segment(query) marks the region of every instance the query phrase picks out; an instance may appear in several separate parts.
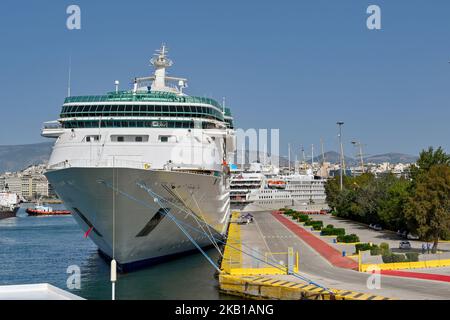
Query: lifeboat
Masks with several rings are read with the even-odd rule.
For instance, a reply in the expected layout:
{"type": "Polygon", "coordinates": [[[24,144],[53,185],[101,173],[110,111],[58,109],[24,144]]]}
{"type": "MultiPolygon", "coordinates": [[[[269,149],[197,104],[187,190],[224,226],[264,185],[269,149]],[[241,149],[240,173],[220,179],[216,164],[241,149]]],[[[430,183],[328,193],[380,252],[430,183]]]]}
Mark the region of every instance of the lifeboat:
{"type": "Polygon", "coordinates": [[[268,180],[268,186],[269,188],[284,189],[286,188],[286,182],[282,180],[268,180]]]}

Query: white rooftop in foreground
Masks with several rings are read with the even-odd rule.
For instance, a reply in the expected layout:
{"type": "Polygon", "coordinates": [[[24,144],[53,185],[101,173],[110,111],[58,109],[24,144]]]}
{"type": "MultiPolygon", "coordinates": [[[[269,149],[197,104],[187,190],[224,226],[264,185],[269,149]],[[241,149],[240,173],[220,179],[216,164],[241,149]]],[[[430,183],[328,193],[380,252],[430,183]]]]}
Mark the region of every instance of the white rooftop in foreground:
{"type": "Polygon", "coordinates": [[[84,299],[68,292],[46,283],[41,284],[17,285],[0,286],[0,300],[84,300],[84,299]]]}

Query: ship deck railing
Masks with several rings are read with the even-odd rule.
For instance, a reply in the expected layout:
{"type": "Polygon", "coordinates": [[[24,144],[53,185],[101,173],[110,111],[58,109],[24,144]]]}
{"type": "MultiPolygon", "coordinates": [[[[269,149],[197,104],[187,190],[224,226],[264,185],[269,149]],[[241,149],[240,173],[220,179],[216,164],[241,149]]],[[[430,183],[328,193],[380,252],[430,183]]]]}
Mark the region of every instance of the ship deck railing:
{"type": "Polygon", "coordinates": [[[168,165],[163,168],[152,168],[152,165],[150,163],[146,162],[131,160],[117,159],[104,159],[100,160],[90,159],[72,159],[63,161],[53,164],[47,166],[47,170],[57,170],[71,168],[125,168],[149,170],[151,169],[155,170],[174,171],[180,171],[205,174],[205,172],[212,174],[218,171],[216,167],[215,169],[200,167],[195,165],[191,165],[181,164],[180,165],[174,164],[168,165]]]}
{"type": "Polygon", "coordinates": [[[231,117],[231,112],[229,108],[224,108],[215,100],[207,97],[185,96],[181,96],[173,93],[161,92],[138,92],[134,93],[129,91],[120,91],[118,92],[111,92],[106,95],[88,96],[73,96],[65,98],[65,103],[94,102],[129,101],[149,101],[158,102],[158,101],[167,102],[199,103],[212,105],[220,109],[224,109],[226,117],[231,117]]]}

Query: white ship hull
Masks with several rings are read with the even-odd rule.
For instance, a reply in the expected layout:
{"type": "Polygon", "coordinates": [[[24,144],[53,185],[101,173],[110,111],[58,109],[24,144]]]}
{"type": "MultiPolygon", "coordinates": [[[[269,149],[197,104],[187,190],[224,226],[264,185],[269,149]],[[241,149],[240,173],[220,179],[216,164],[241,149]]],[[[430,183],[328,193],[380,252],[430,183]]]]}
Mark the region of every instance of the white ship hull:
{"type": "Polygon", "coordinates": [[[85,233],[90,229],[89,236],[102,252],[109,257],[114,257],[123,269],[130,269],[134,266],[155,262],[169,256],[180,254],[195,249],[194,245],[178,227],[170,217],[172,215],[182,223],[184,227],[201,247],[213,244],[205,233],[197,232],[192,228],[201,229],[193,215],[206,222],[215,229],[210,228],[212,234],[217,237],[225,233],[230,215],[229,195],[223,181],[224,177],[162,170],[148,170],[125,168],[114,168],[115,181],[114,187],[117,191],[115,195],[115,221],[113,229],[113,168],[67,168],[48,172],[47,177],[68,209],[72,210],[75,219],[85,233]],[[153,197],[138,184],[144,185],[163,198],[156,203],[153,197]]]}

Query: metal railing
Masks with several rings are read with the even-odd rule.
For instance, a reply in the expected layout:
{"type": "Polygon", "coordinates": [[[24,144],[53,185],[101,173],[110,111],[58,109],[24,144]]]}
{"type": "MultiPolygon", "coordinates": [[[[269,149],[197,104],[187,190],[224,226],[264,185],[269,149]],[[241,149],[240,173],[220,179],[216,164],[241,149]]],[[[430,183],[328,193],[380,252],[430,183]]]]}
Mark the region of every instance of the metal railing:
{"type": "Polygon", "coordinates": [[[171,93],[159,92],[149,92],[145,93],[139,92],[135,93],[128,91],[121,91],[117,93],[115,92],[108,93],[107,95],[93,96],[78,96],[68,97],[65,99],[65,103],[88,102],[96,102],[119,101],[159,101],[176,102],[199,103],[209,104],[221,109],[223,108],[218,102],[213,99],[205,97],[186,96],[182,96],[175,94],[171,93]]]}
{"type": "MultiPolygon", "coordinates": [[[[148,162],[110,158],[108,159],[103,159],[99,160],[91,159],[75,159],[67,160],[46,166],[48,170],[56,170],[70,168],[125,168],[149,170],[153,169],[151,164],[148,162]]],[[[172,163],[161,168],[155,168],[156,170],[175,171],[180,172],[180,171],[199,174],[214,175],[219,171],[212,169],[208,169],[194,165],[172,163]]]]}
{"type": "Polygon", "coordinates": [[[50,165],[48,165],[47,170],[55,170],[69,168],[123,168],[143,169],[147,170],[151,168],[151,166],[149,163],[131,160],[113,159],[104,159],[100,160],[88,159],[72,159],[63,161],[50,165]]]}

